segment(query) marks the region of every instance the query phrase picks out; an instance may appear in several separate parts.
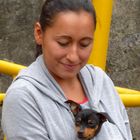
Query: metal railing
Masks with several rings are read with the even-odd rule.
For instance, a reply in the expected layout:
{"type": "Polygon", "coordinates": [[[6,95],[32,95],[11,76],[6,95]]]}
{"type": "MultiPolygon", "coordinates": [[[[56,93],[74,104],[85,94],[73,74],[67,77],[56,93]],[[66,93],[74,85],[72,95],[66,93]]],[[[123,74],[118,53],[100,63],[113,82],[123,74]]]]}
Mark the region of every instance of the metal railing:
{"type": "MultiPolygon", "coordinates": [[[[118,87],[115,87],[119,94],[123,102],[126,107],[136,107],[140,106],[140,91],[130,89],[118,87]]],[[[9,62],[1,60],[0,61],[0,73],[2,73],[13,77],[13,78],[17,75],[20,70],[26,68],[25,66],[9,62]]],[[[0,102],[2,102],[5,96],[5,93],[0,93],[0,102]]]]}

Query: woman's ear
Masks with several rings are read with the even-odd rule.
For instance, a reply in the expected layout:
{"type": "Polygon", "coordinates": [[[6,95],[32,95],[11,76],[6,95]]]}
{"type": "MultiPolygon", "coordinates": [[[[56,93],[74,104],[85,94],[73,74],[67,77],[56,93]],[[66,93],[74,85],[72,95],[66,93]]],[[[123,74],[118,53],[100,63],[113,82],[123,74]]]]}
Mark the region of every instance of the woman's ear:
{"type": "Polygon", "coordinates": [[[42,31],[41,26],[39,22],[36,22],[34,28],[34,35],[36,43],[36,44],[41,45],[42,45],[42,33],[43,35],[42,31]]]}

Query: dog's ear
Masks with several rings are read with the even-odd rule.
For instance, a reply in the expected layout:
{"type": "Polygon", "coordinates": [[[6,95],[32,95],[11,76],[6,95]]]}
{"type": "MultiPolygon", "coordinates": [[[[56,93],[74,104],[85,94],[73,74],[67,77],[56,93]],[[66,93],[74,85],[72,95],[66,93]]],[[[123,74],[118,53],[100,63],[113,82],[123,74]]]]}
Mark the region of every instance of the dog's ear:
{"type": "Polygon", "coordinates": [[[96,113],[99,115],[102,122],[102,123],[108,120],[109,122],[114,124],[114,122],[108,114],[104,112],[99,112],[101,113],[96,113]]]}
{"type": "Polygon", "coordinates": [[[66,103],[68,103],[73,114],[74,116],[78,115],[76,114],[81,111],[81,107],[80,104],[77,103],[71,100],[67,100],[66,103]]]}
{"type": "Polygon", "coordinates": [[[102,123],[108,120],[107,117],[106,113],[97,113],[98,117],[99,115],[100,120],[102,123]]]}

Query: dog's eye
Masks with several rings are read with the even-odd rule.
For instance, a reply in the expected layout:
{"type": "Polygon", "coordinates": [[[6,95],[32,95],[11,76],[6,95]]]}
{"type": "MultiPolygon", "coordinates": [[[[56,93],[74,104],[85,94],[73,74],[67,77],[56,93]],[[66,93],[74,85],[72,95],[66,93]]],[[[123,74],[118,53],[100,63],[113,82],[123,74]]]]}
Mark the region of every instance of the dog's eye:
{"type": "Polygon", "coordinates": [[[75,122],[77,124],[75,125],[80,125],[81,123],[81,118],[77,118],[75,122]]]}
{"type": "Polygon", "coordinates": [[[96,121],[92,120],[88,120],[88,125],[93,127],[96,126],[96,121]]]}

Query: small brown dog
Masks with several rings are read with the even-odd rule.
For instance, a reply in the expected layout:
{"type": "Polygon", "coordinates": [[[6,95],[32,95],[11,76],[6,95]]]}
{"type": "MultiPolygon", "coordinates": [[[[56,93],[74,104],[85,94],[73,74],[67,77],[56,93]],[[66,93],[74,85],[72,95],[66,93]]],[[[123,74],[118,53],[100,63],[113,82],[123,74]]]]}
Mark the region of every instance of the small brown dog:
{"type": "Polygon", "coordinates": [[[103,123],[109,119],[111,118],[105,113],[99,113],[91,109],[83,109],[82,111],[80,104],[77,103],[71,100],[67,100],[69,101],[66,101],[66,103],[69,103],[71,110],[75,118],[75,122],[78,139],[79,137],[82,140],[89,140],[91,139],[98,134],[100,130],[103,123]]]}

